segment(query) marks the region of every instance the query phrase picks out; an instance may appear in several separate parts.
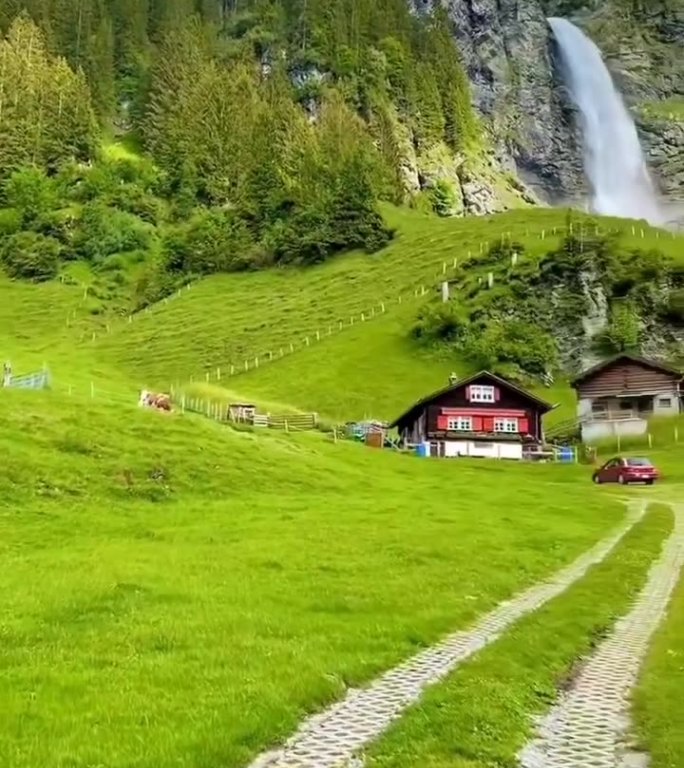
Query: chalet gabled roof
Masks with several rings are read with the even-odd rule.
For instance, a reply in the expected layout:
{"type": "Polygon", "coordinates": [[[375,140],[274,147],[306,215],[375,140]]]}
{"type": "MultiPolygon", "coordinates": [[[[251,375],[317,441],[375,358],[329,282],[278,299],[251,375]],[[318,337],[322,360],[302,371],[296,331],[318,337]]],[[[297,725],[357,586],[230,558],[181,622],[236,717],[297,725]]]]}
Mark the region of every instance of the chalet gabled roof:
{"type": "Polygon", "coordinates": [[[588,369],[571,381],[571,386],[575,388],[582,383],[609,367],[621,361],[630,362],[644,367],[671,375],[679,379],[683,378],[682,372],[672,367],[662,363],[626,353],[620,353],[588,369]]]}
{"type": "Polygon", "coordinates": [[[541,399],[504,378],[485,370],[465,378],[461,379],[452,384],[425,397],[415,403],[397,418],[389,424],[389,428],[394,428],[402,421],[411,415],[413,412],[445,394],[462,388],[466,386],[480,378],[485,377],[502,387],[519,394],[531,402],[535,403],[539,409],[545,413],[552,410],[556,407],[541,399]]]}

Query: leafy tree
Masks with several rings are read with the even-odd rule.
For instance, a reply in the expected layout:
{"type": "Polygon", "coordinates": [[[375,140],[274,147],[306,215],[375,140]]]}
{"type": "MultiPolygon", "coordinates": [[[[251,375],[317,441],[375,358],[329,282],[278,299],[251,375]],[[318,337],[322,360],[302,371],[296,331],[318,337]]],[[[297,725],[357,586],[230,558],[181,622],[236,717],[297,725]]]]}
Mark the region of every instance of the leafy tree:
{"type": "Polygon", "coordinates": [[[39,220],[54,208],[57,202],[55,184],[46,174],[44,170],[34,167],[30,167],[16,171],[8,178],[3,186],[3,198],[7,206],[14,209],[18,213],[22,227],[26,229],[38,224],[39,220]]]}
{"type": "Polygon", "coordinates": [[[10,277],[40,282],[52,279],[57,275],[59,266],[60,246],[59,242],[52,238],[33,232],[20,232],[7,238],[0,251],[0,259],[6,272],[10,277]]]}
{"type": "Polygon", "coordinates": [[[186,273],[199,275],[240,270],[250,267],[250,250],[253,244],[246,224],[231,212],[216,210],[210,210],[197,215],[189,224],[178,229],[170,234],[164,242],[164,255],[166,267],[170,273],[186,273]]]}
{"type": "Polygon", "coordinates": [[[507,376],[519,377],[530,376],[541,376],[556,367],[558,362],[558,352],[554,339],[537,326],[520,320],[501,321],[491,320],[481,329],[473,329],[466,344],[466,354],[478,367],[507,376]]]}
{"type": "Polygon", "coordinates": [[[636,351],[639,346],[640,326],[638,314],[634,305],[629,301],[622,301],[612,306],[609,324],[602,338],[612,352],[636,351]]]}

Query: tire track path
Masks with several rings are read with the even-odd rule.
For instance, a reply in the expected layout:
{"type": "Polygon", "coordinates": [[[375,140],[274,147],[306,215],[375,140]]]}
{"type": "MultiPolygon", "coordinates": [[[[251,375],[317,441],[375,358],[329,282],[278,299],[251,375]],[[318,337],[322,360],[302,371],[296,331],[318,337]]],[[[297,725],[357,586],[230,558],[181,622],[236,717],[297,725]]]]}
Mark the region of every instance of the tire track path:
{"type": "Polygon", "coordinates": [[[392,722],[399,718],[405,709],[419,700],[425,688],[441,680],[465,660],[494,641],[512,624],[562,593],[585,574],[590,567],[602,561],[645,513],[646,504],[636,503],[630,506],[624,521],[608,536],[552,577],[526,590],[483,616],[470,628],[453,634],[384,674],[364,688],[350,690],[344,699],[318,714],[308,718],[282,748],[260,755],[249,768],[340,768],[356,763],[355,756],[363,747],[380,736],[392,722]]]}
{"type": "Polygon", "coordinates": [[[675,526],[658,559],[650,570],[647,581],[632,610],[618,621],[612,633],[598,648],[585,664],[571,688],[538,724],[537,737],[520,753],[521,768],[619,768],[647,764],[640,757],[629,752],[630,710],[630,693],[637,681],[640,666],[646,654],[651,637],[663,618],[684,564],[684,506],[673,507],[675,514],[675,526]]]}

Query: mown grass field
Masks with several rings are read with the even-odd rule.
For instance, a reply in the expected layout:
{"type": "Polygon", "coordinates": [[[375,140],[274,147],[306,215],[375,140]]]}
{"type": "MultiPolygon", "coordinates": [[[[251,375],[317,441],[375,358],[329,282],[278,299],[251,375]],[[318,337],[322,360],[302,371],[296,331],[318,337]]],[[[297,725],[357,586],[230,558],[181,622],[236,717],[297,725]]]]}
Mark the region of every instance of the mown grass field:
{"type": "MultiPolygon", "coordinates": [[[[199,384],[183,387],[189,395],[226,403],[250,398],[267,409],[272,408],[278,413],[278,404],[288,403],[298,409],[316,411],[325,419],[340,422],[352,419],[370,418],[392,420],[421,398],[448,385],[449,377],[453,372],[462,377],[475,372],[470,365],[444,350],[432,350],[420,345],[410,337],[409,330],[415,316],[416,306],[406,306],[387,314],[356,325],[344,332],[323,340],[315,346],[229,380],[223,386],[199,384]]],[[[575,394],[563,381],[551,387],[539,386],[534,389],[539,396],[558,408],[547,415],[547,424],[574,417],[576,406],[575,394]]]]}
{"type": "Polygon", "coordinates": [[[559,690],[570,681],[581,658],[590,653],[610,630],[617,616],[625,613],[645,582],[648,570],[672,526],[672,515],[668,508],[655,508],[625,539],[607,560],[591,569],[586,577],[550,603],[519,622],[498,641],[462,665],[443,683],[434,688],[371,749],[367,765],[372,768],[480,768],[518,765],[517,755],[534,733],[534,717],[544,714],[556,700],[559,690]]]}
{"type": "Polygon", "coordinates": [[[0,404],[0,445],[5,459],[0,468],[0,587],[3,597],[0,691],[0,764],[20,768],[42,766],[240,766],[261,749],[291,732],[301,717],[386,668],[568,561],[606,532],[623,513],[611,496],[594,494],[581,468],[467,464],[434,463],[325,441],[323,437],[240,433],[198,418],[162,415],[52,394],[4,392],[0,404]]]}
{"type": "MultiPolygon", "coordinates": [[[[374,255],[352,254],[309,269],[288,269],[208,278],[136,318],[132,324],[121,322],[112,326],[112,332],[99,338],[93,348],[99,360],[128,371],[139,382],[168,387],[171,383],[205,379],[207,373],[214,384],[219,367],[225,379],[231,369],[244,370],[245,360],[251,369],[258,357],[262,366],[270,355],[288,354],[290,348],[311,350],[318,347],[316,334],[347,334],[359,321],[362,313],[368,318],[381,313],[383,303],[387,314],[410,313],[425,298],[414,296],[416,289],[437,290],[438,283],[453,270],[454,260],[460,263],[502,238],[524,243],[529,259],[548,251],[561,237],[567,219],[562,211],[541,209],[512,212],[488,218],[443,220],[387,209],[388,220],[397,227],[398,237],[389,247],[374,255]]],[[[658,247],[674,256],[681,255],[681,239],[637,223],[606,219],[601,222],[602,228],[625,230],[625,242],[636,247],[658,247]]]]}
{"type": "Polygon", "coordinates": [[[684,710],[676,704],[681,698],[681,692],[684,685],[684,579],[676,592],[670,606],[668,618],[656,637],[644,669],[635,697],[635,710],[638,728],[639,746],[652,756],[651,768],[678,768],[684,764],[684,710]]]}
{"type": "MultiPolygon", "coordinates": [[[[622,514],[618,491],[591,486],[588,467],[430,461],[367,449],[323,436],[233,430],[200,417],[146,412],[135,407],[137,387],[186,381],[194,371],[199,393],[221,399],[254,399],[280,412],[299,407],[339,421],[366,415],[390,419],[415,399],[444,384],[450,372],[466,373],[462,362],[414,348],[407,334],[416,307],[415,286],[437,284],[442,264],[503,234],[530,241],[530,254],[548,248],[553,236],[537,237],[564,221],[559,212],[533,211],[484,220],[448,223],[409,214],[393,246],[376,256],[351,255],[309,271],[291,270],[210,278],[131,321],[93,314],[82,284],[24,285],[0,279],[0,348],[19,374],[47,364],[54,374],[53,392],[0,391],[0,586],[0,765],[12,768],[171,768],[238,768],[261,750],[289,735],[301,718],[454,629],[572,559],[606,533],[622,514]],[[206,383],[204,373],[243,355],[253,356],[331,327],[344,311],[359,314],[384,302],[386,311],[243,376],[206,383]]],[[[602,596],[573,643],[555,661],[565,663],[611,606],[616,609],[635,575],[626,564],[612,588],[599,580],[589,589],[602,596]]],[[[678,450],[659,442],[653,449],[674,481],[651,496],[656,499],[684,481],[678,450]]],[[[658,525],[650,522],[631,543],[643,555],[648,538],[658,525]]],[[[567,387],[539,392],[552,402],[569,403],[567,387]]],[[[648,229],[634,241],[677,247],[648,229]]],[[[654,681],[667,668],[654,661],[654,681]]]]}

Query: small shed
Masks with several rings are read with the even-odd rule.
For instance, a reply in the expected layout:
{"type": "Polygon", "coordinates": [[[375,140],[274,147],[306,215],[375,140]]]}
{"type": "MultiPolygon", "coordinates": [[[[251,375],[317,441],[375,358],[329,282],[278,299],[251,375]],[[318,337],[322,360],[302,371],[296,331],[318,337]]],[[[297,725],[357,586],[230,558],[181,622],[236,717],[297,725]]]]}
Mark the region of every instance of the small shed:
{"type": "Polygon", "coordinates": [[[256,405],[252,404],[238,403],[233,403],[228,405],[228,420],[241,423],[254,423],[254,419],[257,411],[256,405]]]}

